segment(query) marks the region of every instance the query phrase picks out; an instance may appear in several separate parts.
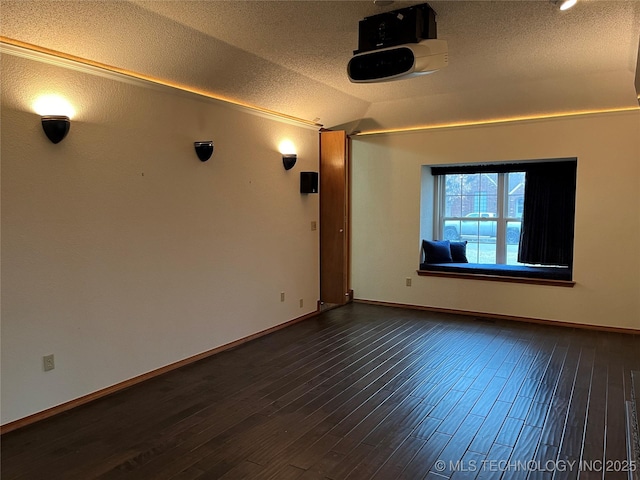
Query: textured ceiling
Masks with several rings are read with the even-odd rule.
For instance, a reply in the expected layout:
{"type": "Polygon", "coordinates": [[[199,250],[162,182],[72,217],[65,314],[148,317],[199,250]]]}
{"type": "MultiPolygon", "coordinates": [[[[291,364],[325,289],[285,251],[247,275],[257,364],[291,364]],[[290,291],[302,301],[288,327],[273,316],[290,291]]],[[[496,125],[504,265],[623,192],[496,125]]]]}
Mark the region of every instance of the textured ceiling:
{"type": "Polygon", "coordinates": [[[449,67],[433,74],[391,82],[372,84],[351,84],[346,76],[346,65],[358,43],[358,23],[363,17],[423,2],[397,2],[382,8],[369,1],[69,1],[1,1],[1,32],[3,36],[189,86],[235,100],[348,131],[413,127],[420,125],[485,120],[589,110],[638,107],[634,85],[640,33],[640,1],[581,0],[575,8],[563,13],[545,0],[527,1],[429,1],[437,13],[438,38],[449,42],[449,67]]]}

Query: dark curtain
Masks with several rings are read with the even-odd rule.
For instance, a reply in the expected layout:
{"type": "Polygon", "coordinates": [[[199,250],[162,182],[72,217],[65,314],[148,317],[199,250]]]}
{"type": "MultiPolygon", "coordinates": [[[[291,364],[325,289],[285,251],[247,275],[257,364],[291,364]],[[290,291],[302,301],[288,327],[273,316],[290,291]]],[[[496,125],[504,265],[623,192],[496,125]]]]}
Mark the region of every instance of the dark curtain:
{"type": "Polygon", "coordinates": [[[527,168],[521,236],[518,254],[518,262],[531,264],[572,266],[574,231],[576,178],[576,161],[556,162],[540,164],[527,168]]]}

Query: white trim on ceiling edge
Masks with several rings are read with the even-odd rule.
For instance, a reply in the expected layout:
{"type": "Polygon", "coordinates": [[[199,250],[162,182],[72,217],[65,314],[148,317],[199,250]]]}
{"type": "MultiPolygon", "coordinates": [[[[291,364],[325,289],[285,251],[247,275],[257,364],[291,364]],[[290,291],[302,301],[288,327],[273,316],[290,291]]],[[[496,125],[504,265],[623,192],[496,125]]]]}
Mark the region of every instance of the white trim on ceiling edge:
{"type": "Polygon", "coordinates": [[[204,99],[211,102],[240,110],[248,113],[280,122],[314,130],[322,128],[321,124],[291,116],[259,107],[218,97],[213,93],[201,91],[184,86],[177,85],[160,79],[144,78],[144,75],[104,65],[77,57],[67,58],[64,53],[40,51],[33,45],[34,49],[16,44],[13,40],[4,37],[0,39],[0,54],[6,54],[75,71],[105,78],[141,87],[162,91],[170,91],[186,97],[204,99]]]}

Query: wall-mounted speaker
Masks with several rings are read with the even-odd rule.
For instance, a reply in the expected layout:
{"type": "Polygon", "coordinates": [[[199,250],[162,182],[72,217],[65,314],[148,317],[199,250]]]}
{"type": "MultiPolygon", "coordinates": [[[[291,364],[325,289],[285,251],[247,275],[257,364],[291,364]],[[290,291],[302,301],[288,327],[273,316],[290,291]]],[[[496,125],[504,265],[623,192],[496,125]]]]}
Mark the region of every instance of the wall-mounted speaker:
{"type": "Polygon", "coordinates": [[[318,172],[300,172],[300,193],[318,193],[318,172]]]}

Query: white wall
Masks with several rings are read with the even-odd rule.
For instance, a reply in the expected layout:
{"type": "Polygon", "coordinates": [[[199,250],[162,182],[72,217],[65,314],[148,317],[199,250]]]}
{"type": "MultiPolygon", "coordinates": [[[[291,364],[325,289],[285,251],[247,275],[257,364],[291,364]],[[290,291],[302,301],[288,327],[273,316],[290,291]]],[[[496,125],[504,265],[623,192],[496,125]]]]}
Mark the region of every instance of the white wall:
{"type": "Polygon", "coordinates": [[[2,423],[9,422],[291,320],[316,310],[319,293],[318,231],[311,231],[310,222],[318,220],[318,197],[299,194],[299,171],[318,169],[318,131],[166,88],[146,86],[3,54],[1,67],[2,75],[2,423]],[[64,95],[77,109],[68,137],[56,146],[48,141],[32,108],[33,99],[46,92],[64,95]],[[298,163],[291,171],[284,171],[277,144],[287,137],[297,146],[298,163]],[[206,164],[198,161],[192,142],[214,139],[215,153],[206,164]],[[42,355],[55,354],[56,370],[43,372],[42,355]],[[286,292],[286,302],[280,303],[280,291],[286,292]]]}
{"type": "Polygon", "coordinates": [[[356,298],[388,302],[594,325],[640,329],[640,112],[631,112],[533,121],[500,125],[445,129],[354,138],[352,146],[353,168],[352,282],[356,298]],[[578,157],[574,270],[575,288],[417,276],[420,248],[420,187],[421,165],[558,158],[578,157]],[[412,287],[405,287],[405,277],[413,278],[412,287]]]}

